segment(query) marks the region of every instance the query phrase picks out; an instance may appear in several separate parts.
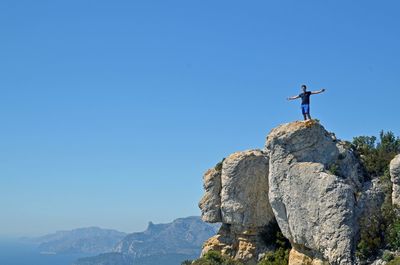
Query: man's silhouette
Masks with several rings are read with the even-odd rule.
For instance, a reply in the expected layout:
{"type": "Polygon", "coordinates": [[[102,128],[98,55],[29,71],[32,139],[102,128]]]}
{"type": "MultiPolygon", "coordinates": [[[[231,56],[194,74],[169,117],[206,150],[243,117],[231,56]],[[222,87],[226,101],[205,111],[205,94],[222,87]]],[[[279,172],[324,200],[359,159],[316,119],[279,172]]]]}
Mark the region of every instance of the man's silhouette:
{"type": "Polygon", "coordinates": [[[307,91],[307,89],[306,85],[302,85],[301,87],[303,92],[300,94],[299,95],[287,98],[288,100],[292,100],[300,98],[302,99],[301,110],[302,108],[302,113],[304,117],[304,120],[308,120],[309,118],[311,121],[310,110],[310,96],[314,94],[318,94],[324,92],[325,90],[326,89],[322,89],[317,91],[307,91]]]}

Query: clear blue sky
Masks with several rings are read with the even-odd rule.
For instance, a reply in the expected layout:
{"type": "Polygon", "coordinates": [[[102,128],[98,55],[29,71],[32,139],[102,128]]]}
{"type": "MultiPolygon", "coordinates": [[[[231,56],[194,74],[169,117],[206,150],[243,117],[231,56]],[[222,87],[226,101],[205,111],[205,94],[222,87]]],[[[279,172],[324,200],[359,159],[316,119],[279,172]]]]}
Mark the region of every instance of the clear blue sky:
{"type": "Polygon", "coordinates": [[[202,173],[229,153],[252,148],[262,148],[267,134],[276,125],[301,118],[300,102],[287,102],[286,97],[298,94],[303,83],[313,90],[325,87],[328,92],[312,97],[311,113],[340,138],[349,139],[358,135],[377,135],[381,129],[391,130],[400,136],[399,108],[400,88],[400,32],[399,1],[319,1],[267,1],[183,0],[103,1],[99,0],[39,1],[9,1],[0,1],[0,235],[36,235],[64,229],[95,225],[131,232],[144,229],[148,221],[167,222],[175,218],[199,214],[197,204],[202,192],[202,173]]]}

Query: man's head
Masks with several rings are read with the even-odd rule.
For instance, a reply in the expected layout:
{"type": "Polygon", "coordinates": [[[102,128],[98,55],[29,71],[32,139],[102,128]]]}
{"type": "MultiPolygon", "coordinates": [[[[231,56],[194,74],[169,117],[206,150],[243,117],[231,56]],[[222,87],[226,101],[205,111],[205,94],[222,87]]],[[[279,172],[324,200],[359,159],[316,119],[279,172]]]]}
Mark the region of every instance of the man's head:
{"type": "Polygon", "coordinates": [[[304,85],[301,85],[302,91],[305,92],[306,92],[307,88],[306,85],[302,84],[304,85]]]}

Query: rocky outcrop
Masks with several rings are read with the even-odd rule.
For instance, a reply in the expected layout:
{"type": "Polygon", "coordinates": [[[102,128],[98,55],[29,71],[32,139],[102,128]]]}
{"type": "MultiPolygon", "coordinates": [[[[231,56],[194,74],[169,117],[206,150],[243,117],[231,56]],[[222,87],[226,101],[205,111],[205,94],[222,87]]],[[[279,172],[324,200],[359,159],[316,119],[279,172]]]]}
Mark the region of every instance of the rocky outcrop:
{"type": "Polygon", "coordinates": [[[390,166],[390,170],[391,180],[393,184],[392,191],[392,203],[397,206],[400,206],[400,155],[398,155],[391,161],[390,166]]]}
{"type": "MultiPolygon", "coordinates": [[[[209,222],[223,222],[219,232],[203,245],[203,254],[210,250],[216,250],[252,265],[267,250],[274,250],[273,235],[277,228],[290,241],[292,248],[289,259],[289,265],[316,264],[349,265],[356,264],[354,256],[356,241],[359,236],[359,220],[379,210],[385,199],[378,180],[364,182],[364,172],[358,157],[348,143],[338,140],[335,135],[325,130],[317,121],[286,123],[272,130],[268,136],[264,150],[252,150],[232,154],[223,162],[222,168],[215,168],[206,172],[204,179],[205,194],[199,205],[202,211],[202,219],[209,222]]],[[[398,162],[392,162],[392,179],[400,178],[398,162]]]]}
{"type": "Polygon", "coordinates": [[[207,171],[204,177],[204,185],[206,192],[199,204],[202,214],[203,220],[210,222],[222,222],[223,224],[216,236],[212,237],[204,244],[203,253],[213,250],[219,251],[234,258],[246,261],[251,264],[256,262],[259,253],[265,252],[268,248],[262,235],[268,232],[270,225],[275,222],[272,210],[269,204],[268,195],[268,159],[262,151],[258,150],[247,151],[234,153],[224,160],[220,171],[214,168],[207,171]]]}
{"type": "Polygon", "coordinates": [[[328,263],[323,261],[320,259],[316,257],[310,258],[311,255],[307,255],[303,253],[301,253],[297,251],[293,248],[290,252],[288,265],[327,265],[328,263]]]}
{"type": "Polygon", "coordinates": [[[213,223],[222,222],[221,209],[221,198],[220,194],[221,190],[221,171],[214,168],[212,168],[205,173],[203,177],[203,186],[205,190],[205,193],[199,204],[200,209],[202,209],[202,217],[203,221],[213,223]]]}
{"type": "Polygon", "coordinates": [[[231,155],[223,162],[221,178],[221,205],[222,219],[223,223],[238,225],[245,227],[262,227],[274,220],[273,213],[268,201],[268,159],[263,152],[256,150],[249,150],[251,151],[238,152],[231,155]]]}
{"type": "Polygon", "coordinates": [[[282,233],[291,243],[293,248],[298,252],[321,257],[333,264],[353,264],[353,254],[357,229],[356,202],[356,193],[361,187],[362,171],[357,159],[350,149],[346,148],[346,144],[336,140],[319,124],[315,122],[297,122],[280,126],[272,131],[267,138],[266,148],[270,161],[269,188],[269,200],[282,233]]]}
{"type": "Polygon", "coordinates": [[[246,262],[246,264],[256,264],[259,254],[263,253],[269,250],[273,250],[272,246],[266,244],[265,236],[272,230],[268,226],[264,227],[248,228],[236,225],[223,224],[217,234],[206,241],[203,245],[202,255],[212,250],[217,251],[232,258],[246,262]]]}

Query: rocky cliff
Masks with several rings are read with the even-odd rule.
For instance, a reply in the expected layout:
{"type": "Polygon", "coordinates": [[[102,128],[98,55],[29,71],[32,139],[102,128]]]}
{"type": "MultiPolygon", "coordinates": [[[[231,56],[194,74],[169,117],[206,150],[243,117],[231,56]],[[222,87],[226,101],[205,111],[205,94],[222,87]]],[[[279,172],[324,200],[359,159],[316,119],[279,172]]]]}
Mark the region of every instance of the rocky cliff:
{"type": "MultiPolygon", "coordinates": [[[[273,239],[275,233],[280,231],[292,246],[288,265],[315,264],[334,264],[347,265],[356,264],[355,254],[356,244],[359,237],[359,220],[382,206],[384,196],[375,182],[367,180],[360,160],[349,143],[339,140],[316,121],[286,123],[274,129],[268,134],[264,150],[251,150],[232,154],[219,165],[207,171],[204,176],[205,193],[199,204],[204,222],[222,222],[219,232],[204,243],[203,254],[211,250],[215,250],[248,264],[255,264],[266,251],[274,249],[273,239]]],[[[399,158],[392,163],[392,178],[400,183],[399,168],[399,158]]]]}
{"type": "Polygon", "coordinates": [[[391,161],[390,166],[390,170],[391,180],[393,183],[393,187],[392,198],[393,204],[397,205],[395,206],[400,206],[400,155],[398,155],[391,161]]]}
{"type": "Polygon", "coordinates": [[[272,209],[268,200],[268,192],[269,188],[268,179],[269,168],[268,163],[268,159],[265,153],[259,150],[251,150],[243,152],[238,152],[231,155],[223,161],[221,168],[215,168],[208,170],[204,176],[204,187],[206,192],[199,205],[202,211],[203,220],[209,222],[222,222],[223,224],[217,235],[211,238],[204,244],[203,254],[211,250],[216,250],[240,260],[254,260],[257,253],[263,253],[269,248],[268,243],[264,241],[263,235],[267,233],[271,225],[275,220],[272,209]]]}

